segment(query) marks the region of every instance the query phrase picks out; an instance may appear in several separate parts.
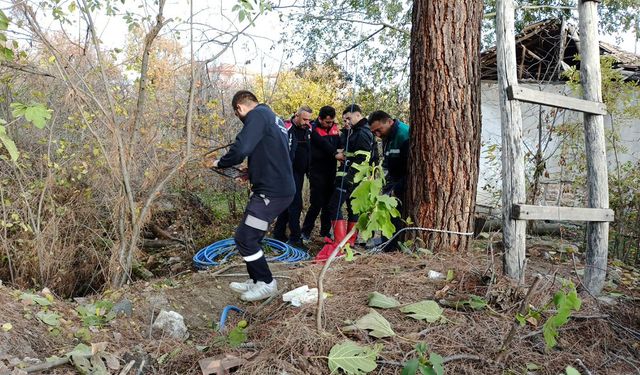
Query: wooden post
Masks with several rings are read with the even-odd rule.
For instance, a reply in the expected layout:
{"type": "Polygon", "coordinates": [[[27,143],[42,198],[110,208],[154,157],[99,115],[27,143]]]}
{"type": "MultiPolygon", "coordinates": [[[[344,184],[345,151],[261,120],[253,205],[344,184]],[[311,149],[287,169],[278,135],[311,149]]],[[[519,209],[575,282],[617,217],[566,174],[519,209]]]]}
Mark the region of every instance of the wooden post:
{"type": "Polygon", "coordinates": [[[525,190],[524,159],[522,141],[522,122],[520,101],[516,100],[509,100],[506,89],[510,86],[518,86],[517,78],[515,42],[514,13],[513,0],[497,0],[496,7],[497,61],[499,96],[501,115],[501,123],[502,145],[501,155],[502,165],[502,207],[504,258],[504,271],[507,276],[521,281],[524,275],[526,220],[512,220],[511,211],[513,204],[525,204],[525,190]]]}
{"type": "MultiPolygon", "coordinates": [[[[589,0],[579,0],[579,27],[581,50],[581,66],[580,71],[581,81],[584,92],[584,99],[602,103],[600,60],[598,34],[597,1],[589,0]]],[[[588,198],[588,207],[595,208],[609,208],[607,163],[603,116],[584,113],[585,147],[587,156],[588,198]]],[[[583,281],[586,288],[593,294],[599,294],[604,286],[607,265],[608,247],[608,222],[593,222],[587,224],[587,242],[586,267],[583,281]]]]}

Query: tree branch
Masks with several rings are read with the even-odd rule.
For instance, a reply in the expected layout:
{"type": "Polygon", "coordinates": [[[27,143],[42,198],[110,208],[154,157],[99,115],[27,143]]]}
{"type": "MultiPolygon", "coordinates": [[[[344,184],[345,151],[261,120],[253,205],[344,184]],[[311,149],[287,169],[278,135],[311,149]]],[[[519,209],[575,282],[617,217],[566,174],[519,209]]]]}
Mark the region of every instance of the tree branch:
{"type": "Polygon", "coordinates": [[[160,31],[164,25],[163,9],[167,0],[160,0],[159,3],[158,13],[156,17],[156,23],[144,39],[144,45],[142,57],[139,86],[139,91],[137,100],[137,104],[134,116],[134,123],[131,132],[131,139],[135,144],[136,133],[140,126],[143,111],[146,100],[146,91],[149,63],[150,51],[153,43],[160,31]]]}
{"type": "Polygon", "coordinates": [[[26,73],[38,75],[46,77],[57,78],[57,77],[49,73],[41,71],[36,67],[29,65],[24,65],[15,63],[10,61],[2,60],[0,62],[0,66],[11,69],[19,71],[26,73]]]}
{"type": "Polygon", "coordinates": [[[352,50],[356,48],[376,35],[382,31],[386,28],[386,26],[382,26],[382,27],[364,38],[356,43],[350,47],[344,50],[337,52],[327,59],[328,60],[332,60],[341,54],[352,50]]]}

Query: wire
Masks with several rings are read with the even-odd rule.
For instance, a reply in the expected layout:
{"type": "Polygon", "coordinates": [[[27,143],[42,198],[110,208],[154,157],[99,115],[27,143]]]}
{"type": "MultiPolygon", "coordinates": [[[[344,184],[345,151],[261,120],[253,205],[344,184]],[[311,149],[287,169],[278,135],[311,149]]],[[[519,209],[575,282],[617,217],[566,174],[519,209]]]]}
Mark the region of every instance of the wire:
{"type": "Polygon", "coordinates": [[[462,232],[445,230],[429,228],[419,227],[406,227],[396,232],[391,238],[384,242],[380,244],[375,246],[368,250],[369,253],[377,253],[381,252],[384,247],[388,244],[400,234],[405,231],[413,230],[418,231],[424,231],[450,234],[468,236],[472,236],[475,234],[472,232],[462,232]]]}
{"type": "MultiPolygon", "coordinates": [[[[194,266],[199,269],[204,269],[220,265],[226,262],[231,258],[239,253],[233,238],[229,238],[214,243],[200,250],[194,255],[193,260],[194,266]]],[[[267,261],[274,262],[279,262],[292,263],[304,261],[310,258],[308,252],[294,247],[280,241],[266,237],[262,242],[264,248],[275,254],[272,258],[267,258],[267,261]]]]}

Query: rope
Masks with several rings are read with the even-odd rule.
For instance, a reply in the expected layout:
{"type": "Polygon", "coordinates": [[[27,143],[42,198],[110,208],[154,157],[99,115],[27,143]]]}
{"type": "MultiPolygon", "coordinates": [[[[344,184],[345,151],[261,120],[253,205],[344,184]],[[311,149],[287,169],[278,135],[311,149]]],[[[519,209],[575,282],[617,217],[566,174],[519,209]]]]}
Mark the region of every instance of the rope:
{"type": "Polygon", "coordinates": [[[462,232],[446,230],[437,229],[420,227],[405,227],[395,233],[391,238],[384,242],[368,250],[369,253],[377,253],[381,252],[384,247],[388,244],[400,234],[405,231],[413,230],[418,231],[426,231],[430,232],[443,233],[457,235],[469,236],[473,236],[475,234],[472,232],[462,232]]]}
{"type": "MultiPolygon", "coordinates": [[[[218,266],[226,262],[232,257],[238,254],[235,242],[233,238],[229,238],[214,243],[200,250],[194,255],[193,260],[194,266],[199,269],[205,269],[211,267],[218,266]]],[[[266,238],[262,241],[263,247],[275,254],[275,256],[266,259],[271,262],[280,262],[293,263],[302,261],[310,258],[309,254],[305,251],[291,246],[285,243],[270,238],[266,238]]]]}

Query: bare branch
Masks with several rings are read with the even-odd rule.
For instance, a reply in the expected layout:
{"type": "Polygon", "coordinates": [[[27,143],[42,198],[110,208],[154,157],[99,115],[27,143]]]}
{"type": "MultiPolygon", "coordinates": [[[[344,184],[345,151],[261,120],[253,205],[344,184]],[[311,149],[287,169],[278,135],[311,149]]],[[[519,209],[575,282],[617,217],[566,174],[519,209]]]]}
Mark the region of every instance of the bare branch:
{"type": "Polygon", "coordinates": [[[49,73],[41,71],[35,66],[19,64],[15,63],[11,61],[4,60],[0,62],[0,66],[11,69],[19,71],[26,73],[38,75],[46,77],[57,78],[53,75],[49,73]]]}
{"type": "Polygon", "coordinates": [[[131,138],[134,143],[135,141],[136,133],[140,126],[143,111],[146,100],[146,90],[148,74],[150,50],[155,39],[165,23],[163,15],[163,11],[166,0],[159,0],[158,13],[156,17],[156,23],[144,39],[144,44],[140,74],[139,85],[139,92],[137,100],[137,104],[134,117],[134,123],[131,132],[131,138]]]}

